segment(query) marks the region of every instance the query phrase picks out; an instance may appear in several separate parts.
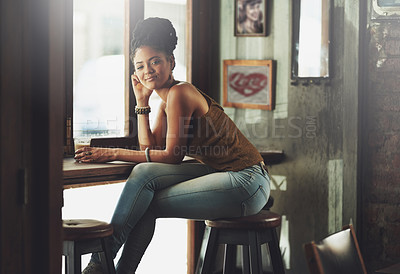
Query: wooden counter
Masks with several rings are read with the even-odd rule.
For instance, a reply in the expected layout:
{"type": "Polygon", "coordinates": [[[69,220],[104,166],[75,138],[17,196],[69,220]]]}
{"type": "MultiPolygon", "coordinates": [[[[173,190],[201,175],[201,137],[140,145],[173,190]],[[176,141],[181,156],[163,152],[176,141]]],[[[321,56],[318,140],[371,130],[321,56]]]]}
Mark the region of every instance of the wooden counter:
{"type": "Polygon", "coordinates": [[[118,182],[126,180],[135,164],[136,163],[121,162],[99,163],[81,163],[77,162],[72,158],[64,158],[63,165],[63,170],[64,188],[80,187],[90,185],[94,185],[112,183],[118,182]]]}

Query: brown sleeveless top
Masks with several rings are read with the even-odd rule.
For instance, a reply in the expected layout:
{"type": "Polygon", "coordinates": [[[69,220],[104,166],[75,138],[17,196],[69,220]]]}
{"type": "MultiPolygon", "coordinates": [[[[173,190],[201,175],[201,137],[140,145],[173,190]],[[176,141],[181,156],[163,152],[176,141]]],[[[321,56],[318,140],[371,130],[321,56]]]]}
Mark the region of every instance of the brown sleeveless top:
{"type": "Polygon", "coordinates": [[[218,170],[225,171],[238,171],[261,162],[263,159],[257,149],[248,140],[224,111],[220,105],[207,95],[199,90],[208,102],[209,108],[208,112],[199,118],[193,118],[189,134],[188,144],[186,150],[186,155],[194,158],[218,170]]]}

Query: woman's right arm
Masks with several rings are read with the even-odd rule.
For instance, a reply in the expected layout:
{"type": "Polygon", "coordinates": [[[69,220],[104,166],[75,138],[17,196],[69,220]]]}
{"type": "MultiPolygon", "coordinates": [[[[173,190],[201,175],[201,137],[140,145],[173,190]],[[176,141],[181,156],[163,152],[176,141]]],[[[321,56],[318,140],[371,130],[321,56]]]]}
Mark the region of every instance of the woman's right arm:
{"type": "Polygon", "coordinates": [[[137,114],[138,128],[138,137],[141,151],[148,147],[151,149],[164,149],[165,145],[165,139],[167,126],[166,119],[165,108],[165,104],[166,103],[162,102],[155,118],[155,122],[152,128],[150,127],[149,114],[137,114]]]}
{"type": "MultiPolygon", "coordinates": [[[[138,137],[139,141],[140,149],[143,150],[147,147],[151,148],[155,148],[162,149],[165,145],[165,137],[163,138],[164,131],[166,130],[166,122],[165,108],[165,104],[162,103],[156,117],[156,122],[152,130],[150,126],[149,114],[137,114],[138,137]]],[[[149,98],[153,91],[145,88],[137,79],[136,75],[132,75],[132,84],[135,92],[136,102],[138,107],[144,107],[149,106],[149,98]]]]}

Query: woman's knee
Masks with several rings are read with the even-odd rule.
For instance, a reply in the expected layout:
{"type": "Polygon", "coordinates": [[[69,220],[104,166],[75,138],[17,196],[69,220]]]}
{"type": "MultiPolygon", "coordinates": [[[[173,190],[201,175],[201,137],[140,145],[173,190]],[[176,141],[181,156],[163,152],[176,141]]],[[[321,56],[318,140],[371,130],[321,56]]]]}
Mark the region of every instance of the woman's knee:
{"type": "Polygon", "coordinates": [[[153,170],[154,172],[154,165],[152,168],[153,163],[149,163],[145,162],[143,163],[139,163],[135,165],[130,174],[129,179],[136,178],[134,179],[148,176],[153,170]]]}

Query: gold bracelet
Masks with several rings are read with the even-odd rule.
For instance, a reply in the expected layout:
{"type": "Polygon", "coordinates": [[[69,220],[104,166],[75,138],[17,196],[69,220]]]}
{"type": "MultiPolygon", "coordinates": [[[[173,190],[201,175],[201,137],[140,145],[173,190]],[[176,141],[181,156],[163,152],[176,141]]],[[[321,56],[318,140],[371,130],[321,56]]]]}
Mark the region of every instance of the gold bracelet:
{"type": "Polygon", "coordinates": [[[150,106],[141,107],[135,106],[135,113],[138,114],[148,114],[152,111],[151,110],[150,106]]]}

